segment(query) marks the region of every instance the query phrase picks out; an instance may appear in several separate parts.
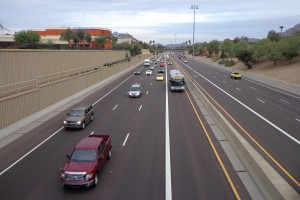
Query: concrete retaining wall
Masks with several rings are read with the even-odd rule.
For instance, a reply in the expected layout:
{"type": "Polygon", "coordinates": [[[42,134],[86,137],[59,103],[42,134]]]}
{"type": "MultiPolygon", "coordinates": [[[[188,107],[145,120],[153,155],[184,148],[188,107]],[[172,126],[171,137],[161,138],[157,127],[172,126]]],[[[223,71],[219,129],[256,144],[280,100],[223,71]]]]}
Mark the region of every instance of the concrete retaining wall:
{"type": "MultiPolygon", "coordinates": [[[[149,58],[153,54],[143,54],[143,55],[132,57],[130,62],[124,62],[110,66],[100,67],[96,69],[92,67],[90,70],[83,73],[76,73],[69,77],[61,77],[52,81],[38,84],[34,87],[15,94],[0,98],[0,127],[1,129],[36,112],[80,91],[105,79],[138,63],[142,62],[145,58],[149,58]]],[[[1,84],[11,82],[12,79],[20,81],[34,78],[38,75],[45,75],[45,73],[56,73],[60,70],[70,69],[73,65],[76,67],[82,67],[95,64],[101,60],[102,63],[111,62],[125,58],[126,52],[124,51],[105,51],[101,52],[97,51],[89,51],[85,52],[79,51],[72,52],[68,51],[57,52],[53,52],[54,55],[48,51],[42,52],[29,51],[24,53],[29,57],[24,65],[26,69],[30,69],[32,73],[26,72],[21,65],[20,59],[26,57],[18,52],[15,55],[19,67],[12,66],[13,58],[7,59],[5,62],[1,61],[0,71],[1,77],[1,84]],[[38,69],[38,63],[43,63],[46,69],[38,69]],[[9,63],[8,59],[12,68],[7,67],[3,67],[3,63],[9,63]],[[75,59],[80,63],[76,63],[71,59],[76,56],[80,59],[75,59]],[[60,59],[60,61],[50,61],[52,59],[60,59]],[[6,80],[2,80],[2,77],[6,77],[6,80]],[[22,72],[17,72],[19,68],[22,72]],[[24,76],[20,75],[25,72],[24,76]],[[53,63],[49,65],[47,62],[53,63]],[[47,55],[51,57],[50,60],[47,55]],[[5,75],[2,74],[4,71],[5,75]]],[[[3,59],[3,55],[7,54],[2,51],[0,54],[3,59]]]]}

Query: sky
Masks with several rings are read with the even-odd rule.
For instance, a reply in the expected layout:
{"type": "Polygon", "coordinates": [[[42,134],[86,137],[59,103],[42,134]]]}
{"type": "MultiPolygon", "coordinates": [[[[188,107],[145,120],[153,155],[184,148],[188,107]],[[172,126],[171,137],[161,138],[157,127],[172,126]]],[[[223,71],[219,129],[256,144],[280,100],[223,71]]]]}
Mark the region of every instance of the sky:
{"type": "Polygon", "coordinates": [[[300,23],[300,0],[215,0],[211,1],[205,0],[153,0],[149,1],[143,0],[34,0],[0,0],[0,24],[8,29],[13,33],[16,31],[32,29],[43,29],[53,27],[94,27],[107,28],[114,32],[131,34],[134,38],[147,43],[151,40],[164,45],[169,44],[179,44],[188,41],[193,41],[193,25],[195,16],[195,32],[194,39],[195,43],[200,42],[208,42],[215,39],[219,40],[230,39],[243,36],[256,39],[266,38],[269,31],[274,30],[280,33],[280,26],[284,26],[283,31],[300,23]],[[194,9],[190,9],[192,5],[199,5],[194,14],[194,9]]]}

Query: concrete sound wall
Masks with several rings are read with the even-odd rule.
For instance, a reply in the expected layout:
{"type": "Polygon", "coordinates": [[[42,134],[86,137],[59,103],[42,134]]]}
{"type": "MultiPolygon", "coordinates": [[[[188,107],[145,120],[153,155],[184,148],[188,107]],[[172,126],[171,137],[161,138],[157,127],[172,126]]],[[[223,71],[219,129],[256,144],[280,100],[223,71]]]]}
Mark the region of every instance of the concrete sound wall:
{"type": "Polygon", "coordinates": [[[80,91],[105,79],[138,63],[142,62],[145,58],[149,58],[152,54],[145,54],[131,58],[131,62],[124,62],[107,66],[103,66],[104,63],[110,63],[119,60],[124,59],[127,52],[123,51],[35,51],[17,51],[0,51],[0,87],[18,82],[32,80],[33,86],[0,98],[0,128],[3,128],[36,112],[80,91]],[[74,68],[84,69],[84,71],[76,71],[76,73],[72,73],[65,76],[57,76],[50,80],[48,74],[60,74],[60,71],[71,70],[74,68]],[[37,81],[37,77],[47,77],[44,81],[37,81]]]}

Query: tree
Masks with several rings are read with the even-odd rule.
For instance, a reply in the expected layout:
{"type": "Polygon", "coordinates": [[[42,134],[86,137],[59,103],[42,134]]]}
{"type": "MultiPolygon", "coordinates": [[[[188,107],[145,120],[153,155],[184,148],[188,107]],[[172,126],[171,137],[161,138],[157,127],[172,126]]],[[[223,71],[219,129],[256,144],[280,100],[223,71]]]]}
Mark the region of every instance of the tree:
{"type": "Polygon", "coordinates": [[[271,41],[278,42],[281,38],[280,34],[275,32],[276,31],[272,30],[268,32],[267,38],[271,40],[271,41]]]}
{"type": "Polygon", "coordinates": [[[60,37],[60,40],[65,41],[67,41],[69,44],[71,39],[72,39],[73,31],[69,28],[67,28],[66,32],[62,33],[60,37]]]}
{"type": "Polygon", "coordinates": [[[276,42],[272,42],[269,49],[268,50],[267,54],[267,58],[273,61],[274,62],[274,66],[276,66],[277,62],[277,61],[281,59],[282,55],[279,49],[279,44],[276,42]]]}
{"type": "Polygon", "coordinates": [[[100,48],[104,48],[105,43],[106,44],[108,37],[109,36],[103,35],[98,35],[94,40],[96,43],[100,48]]]}
{"type": "Polygon", "coordinates": [[[78,48],[77,44],[78,44],[80,40],[77,34],[76,33],[76,32],[72,34],[71,38],[73,41],[74,45],[78,48]]]}
{"type": "Polygon", "coordinates": [[[272,42],[271,43],[270,39],[263,39],[259,41],[255,44],[254,43],[253,54],[253,58],[254,58],[256,63],[258,63],[260,58],[264,57],[265,55],[266,57],[267,52],[270,47],[272,42]]]}
{"type": "Polygon", "coordinates": [[[83,30],[81,29],[80,29],[76,31],[76,34],[79,40],[79,41],[83,47],[84,37],[85,39],[85,34],[83,30]]]}
{"type": "Polygon", "coordinates": [[[85,39],[84,37],[85,41],[86,41],[90,44],[92,40],[92,38],[90,34],[91,33],[86,33],[85,35],[85,39]]]}
{"type": "Polygon", "coordinates": [[[19,46],[21,44],[25,44],[38,45],[40,42],[41,38],[39,34],[33,31],[28,31],[22,30],[24,31],[21,31],[16,34],[15,34],[14,38],[16,42],[19,46]]]}
{"type": "Polygon", "coordinates": [[[242,62],[250,69],[252,68],[252,63],[254,60],[252,56],[253,56],[253,51],[250,45],[244,40],[239,40],[234,46],[234,52],[237,58],[242,62]]]}
{"type": "Polygon", "coordinates": [[[290,61],[290,65],[291,63],[293,58],[299,55],[300,41],[300,37],[290,36],[291,37],[282,38],[284,39],[280,40],[278,46],[280,51],[282,55],[290,61]]]}
{"type": "Polygon", "coordinates": [[[226,57],[230,57],[232,61],[232,57],[234,56],[233,48],[234,44],[232,40],[228,39],[225,39],[223,42],[223,50],[226,57]]]}
{"type": "Polygon", "coordinates": [[[220,42],[217,40],[212,40],[212,41],[208,43],[209,47],[210,47],[212,52],[216,55],[219,55],[220,47],[220,42]]]}

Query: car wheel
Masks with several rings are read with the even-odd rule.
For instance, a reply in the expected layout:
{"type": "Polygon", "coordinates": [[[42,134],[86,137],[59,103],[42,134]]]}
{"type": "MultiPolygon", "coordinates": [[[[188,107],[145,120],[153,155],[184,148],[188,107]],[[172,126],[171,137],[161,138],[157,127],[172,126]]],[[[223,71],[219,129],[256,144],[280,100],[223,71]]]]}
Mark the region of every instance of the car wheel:
{"type": "Polygon", "coordinates": [[[97,186],[99,181],[98,174],[97,172],[95,175],[95,176],[93,184],[93,187],[96,187],[97,186]]]}
{"type": "Polygon", "coordinates": [[[111,148],[108,153],[107,161],[108,160],[111,158],[112,155],[111,148]]]}
{"type": "Polygon", "coordinates": [[[83,121],[82,125],[82,129],[86,128],[85,127],[85,123],[83,121]]]}

